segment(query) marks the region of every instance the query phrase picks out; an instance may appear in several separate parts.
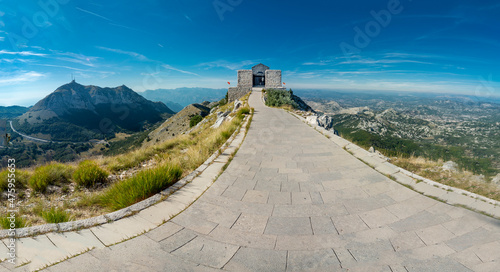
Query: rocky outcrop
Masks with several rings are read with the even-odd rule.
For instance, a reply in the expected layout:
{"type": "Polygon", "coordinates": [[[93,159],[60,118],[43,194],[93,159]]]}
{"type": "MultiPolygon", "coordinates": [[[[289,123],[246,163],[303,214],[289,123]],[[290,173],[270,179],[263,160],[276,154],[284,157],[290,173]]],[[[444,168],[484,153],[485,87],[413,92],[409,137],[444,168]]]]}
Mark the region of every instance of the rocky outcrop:
{"type": "Polygon", "coordinates": [[[129,88],[124,85],[114,88],[103,88],[91,85],[85,86],[72,81],[72,82],[61,86],[52,93],[37,103],[27,112],[19,118],[23,123],[25,119],[30,124],[43,122],[43,121],[54,117],[64,119],[74,119],[79,117],[72,116],[79,113],[86,113],[105,118],[111,117],[102,115],[119,115],[123,117],[125,113],[139,115],[143,115],[146,120],[151,118],[159,120],[159,115],[163,113],[173,114],[174,112],[161,102],[153,102],[146,99],[129,88]]]}
{"type": "Polygon", "coordinates": [[[239,100],[236,100],[234,103],[234,107],[233,112],[236,112],[239,108],[243,106],[243,102],[239,100]]]}
{"type": "Polygon", "coordinates": [[[297,103],[298,109],[299,110],[309,112],[315,112],[312,108],[299,97],[295,95],[294,96],[292,92],[291,98],[297,103]]]}
{"type": "Polygon", "coordinates": [[[232,112],[230,111],[221,112],[223,111],[217,113],[217,119],[215,123],[210,127],[215,128],[217,128],[221,126],[223,122],[227,119],[227,116],[232,112]]]}
{"type": "Polygon", "coordinates": [[[84,142],[105,137],[112,137],[118,132],[137,132],[149,128],[155,123],[163,121],[175,113],[161,102],[151,102],[124,85],[114,88],[104,88],[90,85],[84,86],[73,81],[61,86],[52,93],[34,105],[31,109],[21,116],[17,117],[14,121],[17,130],[21,133],[46,140],[74,142],[84,142]]]}
{"type": "Polygon", "coordinates": [[[324,128],[328,130],[333,130],[334,128],[333,124],[333,120],[330,116],[324,115],[319,116],[315,114],[313,115],[307,116],[306,119],[307,122],[312,125],[317,125],[324,128]]]}
{"type": "Polygon", "coordinates": [[[322,127],[328,130],[334,129],[333,128],[333,120],[330,116],[324,115],[323,115],[317,118],[317,120],[318,124],[322,127]]]}
{"type": "Polygon", "coordinates": [[[500,173],[498,174],[494,177],[492,179],[492,183],[499,185],[500,185],[500,173]]]}
{"type": "Polygon", "coordinates": [[[182,110],[167,120],[159,127],[150,133],[149,134],[147,139],[144,144],[146,146],[151,146],[161,142],[163,142],[176,136],[177,135],[184,133],[190,130],[190,126],[189,124],[192,117],[196,115],[199,115],[203,117],[207,116],[210,112],[210,108],[207,107],[200,104],[192,104],[187,106],[182,110]]]}
{"type": "Polygon", "coordinates": [[[452,161],[448,161],[444,163],[442,167],[443,170],[453,172],[457,172],[458,170],[458,164],[452,161]]]}

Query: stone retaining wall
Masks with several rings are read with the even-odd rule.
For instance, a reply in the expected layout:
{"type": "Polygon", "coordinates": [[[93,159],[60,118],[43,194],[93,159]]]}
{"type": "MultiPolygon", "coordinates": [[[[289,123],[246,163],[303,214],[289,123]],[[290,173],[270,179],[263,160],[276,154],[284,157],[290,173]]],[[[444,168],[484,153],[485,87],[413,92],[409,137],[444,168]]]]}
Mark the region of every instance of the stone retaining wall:
{"type": "Polygon", "coordinates": [[[230,87],[228,91],[228,103],[236,100],[239,99],[251,91],[251,87],[230,87]]]}
{"type": "Polygon", "coordinates": [[[265,88],[279,88],[282,86],[281,77],[281,70],[266,70],[265,73],[265,88]]]}

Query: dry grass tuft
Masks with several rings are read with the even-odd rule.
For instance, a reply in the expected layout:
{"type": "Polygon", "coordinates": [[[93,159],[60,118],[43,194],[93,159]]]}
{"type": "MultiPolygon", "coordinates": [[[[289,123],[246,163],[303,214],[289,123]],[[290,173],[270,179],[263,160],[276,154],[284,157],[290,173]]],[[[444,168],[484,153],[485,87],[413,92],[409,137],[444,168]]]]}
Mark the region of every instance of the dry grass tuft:
{"type": "Polygon", "coordinates": [[[432,161],[428,159],[420,157],[412,157],[407,158],[397,158],[393,159],[392,163],[402,168],[421,176],[449,186],[455,187],[493,199],[500,201],[500,187],[485,180],[481,180],[478,176],[473,174],[472,172],[459,170],[455,171],[442,170],[443,161],[432,161]]]}

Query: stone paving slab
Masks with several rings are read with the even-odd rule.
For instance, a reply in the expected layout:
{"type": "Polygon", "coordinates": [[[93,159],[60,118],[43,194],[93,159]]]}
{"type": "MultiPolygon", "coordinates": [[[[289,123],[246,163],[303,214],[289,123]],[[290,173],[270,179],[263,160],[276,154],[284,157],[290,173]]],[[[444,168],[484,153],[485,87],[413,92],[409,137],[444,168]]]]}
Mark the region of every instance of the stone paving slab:
{"type": "Polygon", "coordinates": [[[240,247],[236,246],[219,242],[209,239],[198,236],[181,247],[173,251],[172,254],[181,258],[203,265],[215,268],[222,268],[234,255],[239,248],[240,247]]]}
{"type": "Polygon", "coordinates": [[[258,248],[263,249],[274,249],[275,247],[277,238],[276,235],[258,234],[241,231],[234,229],[230,229],[219,225],[208,235],[215,240],[220,241],[228,244],[235,245],[243,247],[258,248]]]}
{"type": "Polygon", "coordinates": [[[341,271],[340,263],[332,249],[321,249],[323,250],[307,251],[304,250],[300,251],[289,251],[287,259],[287,271],[328,271],[341,271]]]}
{"type": "Polygon", "coordinates": [[[259,249],[247,248],[241,247],[237,252],[233,258],[224,266],[224,270],[233,271],[258,271],[267,272],[265,271],[273,272],[286,271],[287,255],[287,251],[282,251],[259,249]]]}
{"type": "Polygon", "coordinates": [[[141,217],[136,216],[127,218],[108,224],[91,228],[92,233],[105,245],[108,246],[115,244],[124,240],[135,236],[142,233],[151,230],[157,225],[146,220],[141,217]]]}
{"type": "MultiPolygon", "coordinates": [[[[447,201],[496,212],[496,207],[458,191],[448,191],[427,180],[411,175],[368,152],[328,132],[329,139],[283,110],[268,108],[262,104],[259,91],[250,96],[250,104],[256,109],[252,125],[238,152],[227,169],[214,183],[210,176],[220,174],[215,168],[201,175],[201,180],[183,186],[189,190],[171,195],[167,200],[134,216],[143,221],[142,226],[155,225],[151,231],[130,240],[103,248],[97,248],[47,269],[51,271],[69,271],[68,268],[82,268],[81,271],[111,270],[196,271],[433,271],[497,271],[500,260],[500,221],[466,209],[450,205],[425,196],[442,197],[447,201]],[[363,163],[343,149],[344,148],[374,164],[375,170],[363,163]],[[158,222],[171,217],[187,207],[184,211],[164,224],[157,226],[158,222]],[[415,187],[425,192],[419,193],[407,187],[415,187]]],[[[109,229],[108,233],[101,232],[96,236],[107,240],[124,234],[109,229]]]]}
{"type": "Polygon", "coordinates": [[[98,240],[96,236],[88,229],[85,229],[77,232],[51,233],[45,234],[55,246],[59,248],[63,248],[72,254],[71,255],[79,254],[93,248],[104,248],[105,246],[102,242],[98,240]]]}
{"type": "Polygon", "coordinates": [[[70,256],[70,252],[64,248],[59,248],[52,243],[48,237],[44,235],[41,235],[34,238],[28,237],[18,239],[17,244],[17,264],[27,264],[30,270],[35,270],[40,269],[48,265],[70,256]],[[43,255],[39,254],[39,252],[43,252],[43,255]]]}

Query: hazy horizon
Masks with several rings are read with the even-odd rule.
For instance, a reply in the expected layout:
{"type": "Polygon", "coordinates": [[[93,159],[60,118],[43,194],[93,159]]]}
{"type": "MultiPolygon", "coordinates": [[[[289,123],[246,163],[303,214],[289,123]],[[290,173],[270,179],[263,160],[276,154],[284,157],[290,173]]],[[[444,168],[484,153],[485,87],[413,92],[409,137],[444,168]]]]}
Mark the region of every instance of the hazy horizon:
{"type": "MultiPolygon", "coordinates": [[[[456,98],[465,97],[474,98],[478,102],[485,102],[500,103],[500,96],[494,95],[483,96],[474,94],[449,93],[427,92],[400,91],[384,90],[375,90],[345,89],[326,89],[304,88],[291,88],[295,94],[300,95],[304,95],[305,93],[317,91],[324,92],[359,95],[361,94],[382,95],[415,96],[413,95],[428,96],[438,97],[441,96],[448,96],[456,98]]],[[[136,93],[142,94],[146,91],[169,90],[173,90],[185,88],[200,89],[211,89],[215,90],[226,89],[228,88],[215,88],[201,87],[188,87],[166,88],[162,88],[150,90],[145,90],[136,93]]],[[[51,93],[57,89],[55,88],[54,90],[49,92],[44,96],[31,104],[20,104],[4,105],[0,99],[0,106],[3,107],[17,106],[26,107],[31,107],[35,105],[38,101],[44,98],[51,93]]],[[[115,86],[98,86],[101,87],[105,87],[114,88],[120,86],[119,85],[115,86]]],[[[84,85],[94,85],[92,84],[81,84],[84,85]]]]}
{"type": "Polygon", "coordinates": [[[263,63],[274,69],[282,70],[286,87],[294,89],[337,89],[456,94],[483,97],[500,97],[500,80],[497,65],[500,61],[498,50],[500,44],[498,16],[500,5],[495,1],[419,1],[401,0],[334,2],[316,1],[288,1],[284,4],[277,1],[201,1],[197,0],[171,1],[148,0],[144,2],[128,1],[97,3],[79,0],[38,2],[24,0],[13,2],[0,2],[0,105],[32,105],[73,78],[85,85],[110,86],[126,85],[137,92],[153,89],[202,86],[206,88],[228,88],[228,81],[235,87],[237,69],[248,69],[257,63],[263,63]]]}

